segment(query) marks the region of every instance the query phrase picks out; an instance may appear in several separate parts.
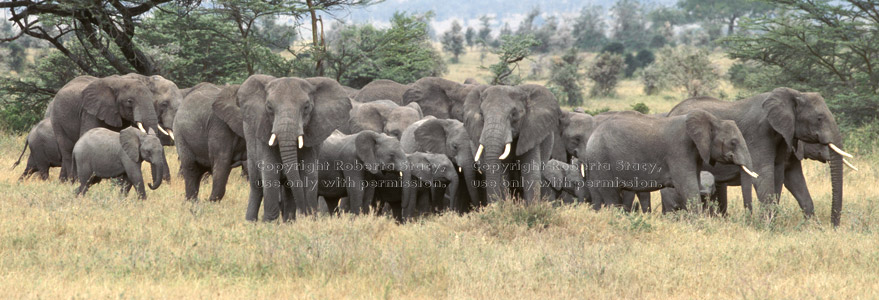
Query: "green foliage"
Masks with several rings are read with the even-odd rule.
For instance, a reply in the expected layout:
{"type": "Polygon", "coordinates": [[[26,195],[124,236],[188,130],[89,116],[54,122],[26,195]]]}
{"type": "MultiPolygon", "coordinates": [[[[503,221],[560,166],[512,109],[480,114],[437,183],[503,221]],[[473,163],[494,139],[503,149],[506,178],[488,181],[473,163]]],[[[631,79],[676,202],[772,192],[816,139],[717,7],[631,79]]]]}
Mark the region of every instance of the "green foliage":
{"type": "Polygon", "coordinates": [[[462,33],[462,28],[456,19],[455,21],[453,21],[451,29],[447,32],[443,34],[441,40],[443,51],[447,51],[453,55],[452,62],[454,63],[458,63],[458,57],[465,52],[464,49],[465,36],[462,33]]]}
{"type": "Polygon", "coordinates": [[[468,27],[465,33],[465,40],[468,47],[473,47],[476,41],[476,32],[473,28],[468,26],[468,27]]]}
{"type": "Polygon", "coordinates": [[[492,18],[486,15],[480,16],[480,28],[477,34],[477,42],[485,47],[485,46],[493,44],[493,41],[491,35],[491,22],[492,18]]]}
{"type": "Polygon", "coordinates": [[[614,18],[614,23],[612,24],[613,40],[620,42],[630,49],[641,49],[646,47],[648,38],[645,21],[646,21],[644,9],[639,0],[617,0],[610,11],[614,18]]]}
{"type": "Polygon", "coordinates": [[[654,53],[647,49],[643,49],[638,51],[637,55],[632,55],[631,53],[627,53],[625,57],[625,62],[627,66],[625,70],[625,76],[630,79],[635,73],[636,71],[645,67],[652,63],[655,59],[654,53]]]}
{"type": "Polygon", "coordinates": [[[676,47],[665,47],[659,50],[659,54],[655,64],[662,73],[668,86],[673,87],[682,88],[685,92],[687,97],[705,96],[712,95],[716,89],[720,76],[716,66],[710,60],[709,54],[706,50],[688,46],[681,45],[676,47]]]}
{"type": "Polygon", "coordinates": [[[622,54],[625,53],[626,46],[619,42],[615,42],[608,44],[602,48],[600,52],[602,53],[607,52],[620,55],[624,55],[622,54]]]}
{"type": "Polygon", "coordinates": [[[638,102],[638,103],[633,104],[630,106],[632,110],[639,112],[643,114],[648,114],[650,113],[650,109],[649,108],[646,104],[642,102],[638,102]]]}
{"type": "Polygon", "coordinates": [[[579,56],[576,48],[570,48],[561,58],[559,61],[554,62],[551,68],[551,74],[548,86],[557,88],[560,92],[555,94],[559,102],[571,106],[581,105],[583,101],[582,87],[582,83],[586,76],[580,72],[580,67],[583,61],[579,56]]]}
{"type": "Polygon", "coordinates": [[[659,93],[664,87],[664,77],[660,69],[655,65],[651,65],[639,71],[638,76],[641,82],[644,86],[643,92],[647,95],[654,95],[659,93]]]}
{"type": "Polygon", "coordinates": [[[603,46],[607,43],[607,38],[604,33],[605,24],[602,17],[603,13],[601,7],[595,6],[582,7],[579,15],[575,20],[572,30],[575,46],[585,50],[596,50],[603,46]]]}
{"type": "Polygon", "coordinates": [[[610,111],[610,108],[608,107],[601,107],[603,108],[599,108],[592,110],[584,110],[584,113],[594,116],[602,113],[610,111]]]}
{"type": "Polygon", "coordinates": [[[517,85],[522,81],[521,77],[513,73],[518,69],[518,63],[528,57],[531,53],[531,48],[537,44],[537,42],[532,35],[505,35],[500,37],[501,43],[499,49],[491,51],[499,57],[499,62],[483,68],[488,70],[491,74],[489,81],[492,85],[517,85]]]}
{"type": "Polygon", "coordinates": [[[587,77],[594,81],[595,84],[590,91],[590,96],[611,96],[615,95],[615,89],[618,82],[620,73],[626,66],[621,55],[609,52],[603,52],[596,57],[592,65],[587,68],[587,77]]]}

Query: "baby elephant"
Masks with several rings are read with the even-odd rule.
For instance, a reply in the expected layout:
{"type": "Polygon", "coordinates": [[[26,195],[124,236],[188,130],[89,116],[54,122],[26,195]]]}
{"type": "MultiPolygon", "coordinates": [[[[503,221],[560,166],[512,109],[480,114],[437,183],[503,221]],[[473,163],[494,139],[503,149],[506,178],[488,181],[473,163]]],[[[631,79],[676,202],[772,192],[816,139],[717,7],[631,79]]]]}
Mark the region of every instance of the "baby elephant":
{"type": "Polygon", "coordinates": [[[145,160],[151,163],[152,177],[151,189],[156,190],[161,184],[164,167],[166,163],[164,152],[161,142],[152,129],[148,133],[144,133],[133,127],[129,127],[120,132],[116,132],[103,128],[92,129],[85,133],[76,143],[73,149],[73,156],[76,173],[80,183],[77,191],[77,195],[84,195],[90,186],[105,178],[114,178],[121,177],[125,183],[123,187],[123,193],[127,194],[133,185],[141,199],[146,198],[140,163],[145,160]]]}
{"type": "Polygon", "coordinates": [[[552,159],[545,164],[542,174],[545,181],[544,186],[551,191],[547,194],[552,196],[552,200],[562,198],[564,203],[571,203],[575,201],[582,204],[586,199],[588,193],[583,176],[581,174],[579,166],[579,161],[575,158],[571,164],[552,159]]]}

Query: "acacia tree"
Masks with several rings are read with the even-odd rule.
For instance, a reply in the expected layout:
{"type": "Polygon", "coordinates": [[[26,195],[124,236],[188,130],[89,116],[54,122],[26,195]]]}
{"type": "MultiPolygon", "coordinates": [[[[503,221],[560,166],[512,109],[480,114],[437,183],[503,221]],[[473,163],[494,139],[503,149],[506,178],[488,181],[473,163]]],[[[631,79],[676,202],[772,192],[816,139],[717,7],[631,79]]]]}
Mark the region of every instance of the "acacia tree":
{"type": "Polygon", "coordinates": [[[499,38],[501,42],[499,48],[492,52],[499,57],[499,62],[486,67],[480,67],[488,70],[491,74],[490,81],[492,85],[515,85],[523,81],[520,77],[513,74],[519,67],[518,63],[528,57],[531,53],[531,48],[535,46],[537,42],[532,35],[504,35],[499,38]]]}
{"type": "Polygon", "coordinates": [[[465,37],[462,33],[462,28],[460,24],[457,20],[453,21],[451,29],[443,34],[441,41],[443,50],[448,52],[453,55],[452,62],[456,64],[459,60],[459,55],[464,54],[464,41],[465,37]]]}
{"type": "Polygon", "coordinates": [[[680,0],[677,5],[687,13],[690,18],[712,22],[726,23],[728,36],[734,34],[737,21],[744,17],[750,17],[764,14],[770,10],[773,6],[768,4],[751,0],[680,0]]]}

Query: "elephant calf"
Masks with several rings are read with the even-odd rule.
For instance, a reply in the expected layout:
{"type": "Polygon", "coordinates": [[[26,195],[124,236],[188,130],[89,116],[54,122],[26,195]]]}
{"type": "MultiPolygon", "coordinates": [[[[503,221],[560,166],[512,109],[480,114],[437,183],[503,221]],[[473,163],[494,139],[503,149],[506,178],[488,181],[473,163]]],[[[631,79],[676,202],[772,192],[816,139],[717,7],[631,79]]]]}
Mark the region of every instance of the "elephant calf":
{"type": "Polygon", "coordinates": [[[576,198],[576,203],[584,203],[588,191],[586,188],[584,179],[578,166],[580,165],[579,160],[574,159],[572,164],[567,163],[553,159],[551,159],[544,167],[542,174],[543,178],[546,182],[544,184],[545,190],[551,191],[549,194],[553,200],[562,197],[565,203],[570,203],[574,201],[571,197],[576,198]]]}
{"type": "MultiPolygon", "coordinates": [[[[27,161],[25,169],[19,180],[23,180],[29,177],[34,173],[38,173],[40,179],[45,180],[48,178],[50,167],[61,167],[62,162],[60,150],[59,150],[52,126],[51,120],[47,118],[40,122],[32,128],[26,139],[25,148],[22,152],[17,162],[14,163],[13,168],[19,164],[26,149],[30,148],[30,154],[27,161]]],[[[62,172],[61,177],[66,177],[62,172]]]]}
{"type": "Polygon", "coordinates": [[[161,184],[164,167],[166,162],[163,148],[160,140],[152,129],[148,133],[144,133],[133,127],[129,127],[120,132],[116,132],[103,128],[97,128],[89,130],[78,140],[73,149],[73,160],[80,185],[77,190],[77,195],[84,195],[90,186],[105,178],[114,178],[121,177],[125,182],[123,192],[127,195],[133,184],[141,200],[146,198],[140,163],[144,160],[151,163],[151,167],[153,182],[148,186],[155,191],[161,184]]]}
{"type": "Polygon", "coordinates": [[[423,214],[438,213],[444,210],[456,208],[456,199],[457,193],[451,193],[446,197],[447,191],[457,191],[459,183],[459,177],[455,167],[446,155],[432,153],[416,152],[407,155],[409,163],[408,167],[414,180],[409,182],[409,186],[404,185],[403,188],[414,188],[414,191],[408,193],[409,199],[404,199],[403,203],[404,217],[409,218],[413,217],[417,214],[423,214]]]}
{"type": "MultiPolygon", "coordinates": [[[[700,178],[699,193],[702,204],[704,205],[711,201],[717,203],[718,197],[717,188],[715,182],[715,178],[713,174],[707,171],[700,171],[700,178]]],[[[675,189],[667,188],[660,190],[661,198],[662,196],[663,213],[665,213],[680,209],[679,205],[686,202],[680,198],[675,189]]],[[[712,210],[712,214],[717,212],[717,207],[705,207],[712,210]]]]}

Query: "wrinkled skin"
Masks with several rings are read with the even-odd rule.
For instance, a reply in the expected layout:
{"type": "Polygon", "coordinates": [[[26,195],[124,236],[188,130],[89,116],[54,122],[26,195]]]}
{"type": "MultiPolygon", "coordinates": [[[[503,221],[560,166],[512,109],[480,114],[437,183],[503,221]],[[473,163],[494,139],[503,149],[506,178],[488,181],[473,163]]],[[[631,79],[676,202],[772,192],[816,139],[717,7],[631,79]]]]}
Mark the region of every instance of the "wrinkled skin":
{"type": "Polygon", "coordinates": [[[588,190],[585,185],[584,179],[580,174],[579,168],[580,162],[575,158],[571,164],[552,159],[544,166],[542,173],[543,179],[547,181],[544,184],[545,189],[551,197],[551,199],[557,199],[562,198],[565,203],[584,203],[588,194],[588,190]]]}
{"type": "Polygon", "coordinates": [[[454,192],[450,197],[446,197],[447,191],[456,191],[459,183],[459,176],[450,160],[443,154],[416,152],[411,154],[407,154],[408,166],[414,180],[409,184],[416,184],[415,192],[409,192],[409,199],[405,199],[402,206],[404,211],[404,218],[411,218],[418,215],[435,214],[457,206],[454,192]]]}
{"type": "MultiPolygon", "coordinates": [[[[183,95],[175,83],[159,75],[146,76],[134,73],[130,73],[122,76],[123,78],[134,79],[139,81],[148,87],[152,93],[154,101],[154,106],[159,121],[159,125],[165,132],[160,131],[158,135],[163,145],[168,146],[174,145],[174,130],[173,126],[175,116],[183,99],[183,95]]],[[[165,181],[170,181],[170,171],[165,164],[166,169],[163,176],[165,181]]]]}
{"type": "Polygon", "coordinates": [[[62,162],[60,152],[57,146],[57,142],[53,131],[50,119],[44,119],[32,128],[26,139],[25,146],[18,160],[14,163],[13,168],[19,164],[24,153],[28,149],[30,149],[30,153],[26,163],[26,168],[18,180],[23,180],[28,178],[36,172],[41,180],[47,180],[49,175],[49,171],[51,167],[60,167],[62,162]]]}
{"type": "MultiPolygon", "coordinates": [[[[560,119],[560,144],[567,156],[581,161],[584,159],[580,154],[585,153],[586,146],[596,127],[618,113],[627,113],[629,112],[607,112],[593,116],[584,113],[576,112],[563,112],[560,119]]],[[[628,191],[622,191],[623,205],[627,211],[633,211],[635,195],[639,200],[639,206],[642,212],[647,212],[651,211],[651,196],[649,192],[641,192],[635,193],[628,191]]]]}
{"type": "Polygon", "coordinates": [[[342,197],[347,197],[347,212],[356,214],[367,213],[374,202],[385,202],[391,205],[395,218],[402,221],[402,199],[407,199],[411,189],[400,189],[401,180],[411,180],[411,172],[407,167],[408,161],[397,139],[374,131],[366,130],[355,134],[347,135],[337,131],[323,142],[319,162],[327,169],[320,172],[320,182],[319,195],[325,198],[329,212],[335,212],[342,197]],[[383,186],[376,186],[379,182],[383,186]]]}
{"type": "MultiPolygon", "coordinates": [[[[603,205],[622,206],[621,191],[648,192],[658,190],[664,187],[675,187],[680,199],[699,199],[699,171],[705,166],[717,163],[729,163],[740,167],[753,168],[749,152],[741,133],[733,121],[721,120],[706,112],[697,110],[683,116],[660,118],[644,115],[637,112],[625,112],[617,113],[597,127],[587,144],[583,165],[587,178],[593,186],[590,190],[595,210],[603,205]],[[638,164],[633,167],[625,163],[638,164]],[[637,181],[634,185],[627,181],[637,181]]],[[[678,209],[686,209],[685,202],[678,202],[678,209]]]]}
{"type": "Polygon", "coordinates": [[[471,140],[471,147],[477,149],[474,158],[485,175],[486,198],[489,203],[506,199],[520,190],[525,201],[531,203],[541,200],[541,182],[540,165],[549,160],[553,147],[554,136],[558,135],[559,119],[561,112],[556,99],[549,90],[542,86],[526,84],[514,87],[508,86],[482,86],[474,88],[469,94],[464,104],[464,123],[471,140]]]}
{"type": "Polygon", "coordinates": [[[349,118],[346,124],[339,128],[340,131],[347,134],[351,134],[366,130],[370,130],[387,134],[399,140],[403,132],[410,125],[423,117],[420,107],[417,103],[411,103],[405,106],[400,106],[393,102],[388,100],[379,100],[377,101],[361,103],[352,100],[352,108],[349,113],[349,118]]]}
{"type": "MultiPolygon", "coordinates": [[[[705,205],[711,202],[718,203],[718,205],[723,205],[720,199],[719,200],[714,175],[706,171],[701,171],[700,174],[699,189],[699,193],[703,209],[710,210],[710,213],[715,214],[717,213],[718,206],[711,206],[705,205]]],[[[671,212],[680,209],[678,205],[685,202],[680,198],[675,189],[671,188],[660,189],[662,200],[662,209],[664,213],[671,212]]]]}
{"type": "Polygon", "coordinates": [[[380,80],[375,80],[362,87],[352,98],[356,101],[362,103],[370,102],[380,100],[389,100],[401,106],[405,105],[403,101],[403,95],[410,86],[398,83],[391,80],[379,79],[380,80]]]}
{"type": "Polygon", "coordinates": [[[246,164],[246,147],[243,132],[242,114],[237,99],[238,85],[226,86],[216,86],[212,84],[200,84],[193,88],[181,105],[175,120],[176,138],[176,147],[180,164],[180,171],[186,184],[185,197],[189,200],[197,200],[200,185],[205,174],[210,174],[213,181],[211,193],[208,199],[212,201],[219,201],[224,197],[227,181],[232,168],[246,164]]]}
{"type": "Polygon", "coordinates": [[[75,176],[74,172],[69,172],[74,168],[72,154],[73,148],[78,139],[89,130],[95,128],[105,128],[115,131],[119,131],[129,126],[137,127],[140,123],[145,130],[152,129],[158,133],[158,120],[152,95],[148,88],[139,81],[112,76],[105,78],[97,78],[89,76],[79,76],[60,89],[52,101],[51,113],[50,118],[62,159],[62,173],[68,176],[64,179],[73,181],[75,176]]]}
{"type": "Polygon", "coordinates": [[[472,90],[479,86],[475,84],[463,84],[437,77],[426,77],[418,80],[403,94],[403,103],[418,103],[421,107],[425,115],[434,116],[440,119],[455,119],[464,122],[464,104],[467,97],[472,90]]]}
{"type": "Polygon", "coordinates": [[[352,87],[347,86],[343,86],[343,88],[347,93],[349,97],[353,99],[360,90],[352,87]]]}
{"type": "Polygon", "coordinates": [[[419,152],[443,154],[450,160],[458,174],[459,189],[455,191],[450,189],[448,198],[455,197],[456,210],[463,213],[469,211],[473,206],[477,207],[481,205],[484,198],[484,189],[478,187],[479,180],[476,167],[473,158],[475,152],[471,147],[471,139],[462,122],[452,119],[438,119],[432,116],[428,116],[414,123],[405,130],[401,139],[403,150],[408,154],[419,152]]]}
{"type": "Polygon", "coordinates": [[[134,127],[130,127],[118,132],[102,128],[94,128],[82,136],[75,146],[73,152],[77,175],[80,185],[77,190],[77,195],[85,195],[89,187],[105,178],[120,178],[125,182],[122,193],[127,194],[133,185],[141,199],[146,199],[146,195],[141,170],[141,162],[146,161],[151,164],[152,182],[148,186],[155,191],[162,183],[162,172],[165,161],[164,150],[160,140],[152,129],[146,135],[134,127]]]}
{"type": "Polygon", "coordinates": [[[260,206],[264,204],[263,221],[271,221],[277,219],[281,213],[285,221],[294,219],[296,211],[308,215],[318,212],[317,181],[319,174],[317,166],[321,143],[346,121],[351,107],[347,94],[340,84],[330,78],[318,77],[305,79],[292,77],[278,78],[265,75],[252,75],[238,88],[237,97],[243,113],[243,131],[245,136],[250,190],[246,219],[252,221],[257,219],[260,206]]]}
{"type": "MultiPolygon", "coordinates": [[[[722,164],[705,169],[715,175],[719,189],[724,190],[726,185],[742,185],[748,188],[753,184],[757,191],[758,200],[766,204],[776,204],[783,185],[787,183],[807,218],[815,214],[811,197],[804,196],[808,193],[801,166],[792,160],[801,159],[796,152],[797,141],[820,144],[825,147],[832,143],[842,148],[841,134],[833,116],[820,95],[816,93],[804,93],[788,88],[778,88],[772,91],[734,102],[724,101],[708,97],[693,98],[683,101],[669,112],[669,116],[681,115],[696,109],[703,109],[722,119],[735,121],[742,133],[752,153],[756,173],[760,174],[759,178],[751,179],[734,166],[722,164]]],[[[831,222],[836,226],[839,222],[842,206],[842,156],[833,151],[831,155],[831,172],[832,194],[831,222]]],[[[751,194],[749,190],[743,193],[745,205],[749,210],[751,206],[751,194]]]]}

